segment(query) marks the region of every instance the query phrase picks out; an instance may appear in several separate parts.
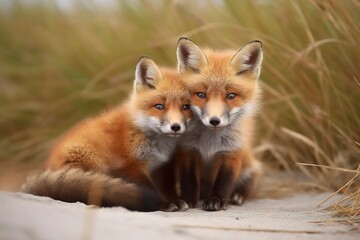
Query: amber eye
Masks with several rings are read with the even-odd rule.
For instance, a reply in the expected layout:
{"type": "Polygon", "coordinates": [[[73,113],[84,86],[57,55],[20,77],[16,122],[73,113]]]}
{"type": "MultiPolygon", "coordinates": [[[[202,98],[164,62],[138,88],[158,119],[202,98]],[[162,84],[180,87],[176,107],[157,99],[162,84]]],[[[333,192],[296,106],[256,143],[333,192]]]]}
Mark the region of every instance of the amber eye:
{"type": "Polygon", "coordinates": [[[189,110],[190,109],[190,105],[188,104],[186,104],[182,106],[182,110],[189,110]]]}
{"type": "Polygon", "coordinates": [[[198,92],[197,95],[199,98],[203,98],[202,99],[206,97],[206,94],[202,92],[198,92]]]}
{"type": "Polygon", "coordinates": [[[227,94],[226,98],[229,100],[231,100],[235,98],[236,96],[236,94],[234,93],[230,93],[228,94],[227,94]]]}
{"type": "Polygon", "coordinates": [[[164,110],[165,109],[164,105],[160,104],[156,104],[154,107],[158,110],[164,110]]]}

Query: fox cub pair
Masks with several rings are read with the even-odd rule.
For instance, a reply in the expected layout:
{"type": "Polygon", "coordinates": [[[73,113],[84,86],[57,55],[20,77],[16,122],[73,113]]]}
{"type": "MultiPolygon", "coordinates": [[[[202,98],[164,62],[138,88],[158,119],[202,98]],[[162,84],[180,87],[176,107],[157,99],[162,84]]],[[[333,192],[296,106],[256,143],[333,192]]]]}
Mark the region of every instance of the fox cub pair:
{"type": "Polygon", "coordinates": [[[177,49],[178,69],[159,68],[150,58],[141,57],[136,67],[133,91],[127,102],[100,115],[81,122],[61,137],[53,149],[45,165],[46,172],[29,176],[23,187],[24,192],[70,202],[78,201],[101,206],[122,206],[131,210],[146,211],[162,210],[179,211],[196,206],[199,198],[204,199],[203,208],[209,211],[225,209],[228,203],[239,204],[255,190],[261,171],[261,165],[253,156],[251,147],[253,135],[254,119],[260,95],[260,89],[258,81],[263,56],[261,42],[257,41],[250,42],[237,51],[216,51],[209,49],[202,50],[189,39],[180,37],[177,49]]]}

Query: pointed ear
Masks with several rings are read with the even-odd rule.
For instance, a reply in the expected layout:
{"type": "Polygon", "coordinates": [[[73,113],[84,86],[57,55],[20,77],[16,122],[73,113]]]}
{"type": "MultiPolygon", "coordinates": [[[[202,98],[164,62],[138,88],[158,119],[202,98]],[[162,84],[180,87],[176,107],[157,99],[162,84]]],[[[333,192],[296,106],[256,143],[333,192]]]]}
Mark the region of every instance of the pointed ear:
{"type": "Polygon", "coordinates": [[[260,73],[261,64],[263,59],[263,54],[262,45],[261,41],[255,40],[257,41],[254,41],[250,42],[240,49],[233,57],[230,62],[231,67],[235,70],[237,76],[238,75],[249,73],[254,74],[256,78],[259,77],[260,73]]]}
{"type": "Polygon", "coordinates": [[[193,42],[189,39],[185,37],[181,37],[178,42],[177,53],[178,64],[178,68],[180,72],[181,73],[189,71],[190,72],[200,73],[202,68],[208,64],[208,61],[206,56],[204,52],[193,42]]]}
{"type": "Polygon", "coordinates": [[[157,84],[161,81],[162,77],[162,75],[159,69],[153,60],[144,56],[140,58],[136,67],[135,76],[134,86],[134,90],[137,91],[141,89],[155,89],[157,84]]]}

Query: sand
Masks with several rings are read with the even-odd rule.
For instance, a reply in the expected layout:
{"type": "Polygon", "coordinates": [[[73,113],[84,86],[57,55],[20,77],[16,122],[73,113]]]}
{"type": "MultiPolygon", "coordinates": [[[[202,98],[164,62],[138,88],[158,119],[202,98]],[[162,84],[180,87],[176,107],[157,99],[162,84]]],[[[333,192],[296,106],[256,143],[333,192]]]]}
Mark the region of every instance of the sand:
{"type": "Polygon", "coordinates": [[[242,206],[231,206],[227,211],[211,212],[206,212],[200,209],[191,209],[186,212],[167,213],[163,212],[154,212],[150,213],[132,212],[120,207],[114,208],[96,208],[87,206],[81,203],[66,203],[43,197],[39,197],[21,193],[0,192],[0,240],[25,239],[42,239],[46,240],[57,239],[81,239],[85,240],[92,239],[154,239],[204,239],[208,240],[217,239],[250,239],[324,239],[328,240],[333,239],[360,239],[360,233],[350,230],[349,226],[337,223],[320,224],[310,222],[329,219],[328,214],[322,210],[332,201],[319,208],[314,208],[317,204],[327,197],[329,193],[318,194],[314,195],[304,194],[278,200],[268,199],[263,199],[248,201],[242,206]]]}

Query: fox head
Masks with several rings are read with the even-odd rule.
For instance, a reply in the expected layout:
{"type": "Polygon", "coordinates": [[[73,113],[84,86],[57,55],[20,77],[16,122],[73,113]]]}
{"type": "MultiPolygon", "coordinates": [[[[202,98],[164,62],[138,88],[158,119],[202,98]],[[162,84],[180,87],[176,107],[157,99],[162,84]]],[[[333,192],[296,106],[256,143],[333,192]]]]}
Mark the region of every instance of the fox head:
{"type": "Polygon", "coordinates": [[[179,39],[177,50],[178,68],[180,75],[190,90],[191,100],[191,108],[195,115],[200,118],[204,125],[211,128],[215,128],[227,126],[243,116],[251,114],[255,110],[259,91],[258,80],[263,57],[262,44],[260,41],[252,41],[237,51],[214,51],[209,49],[204,51],[189,39],[184,37],[179,39]]]}
{"type": "Polygon", "coordinates": [[[133,95],[133,101],[137,110],[136,117],[136,124],[143,129],[153,131],[173,137],[179,136],[185,132],[186,126],[191,117],[189,92],[182,82],[176,69],[158,68],[154,61],[146,57],[141,57],[136,67],[133,95]]]}

